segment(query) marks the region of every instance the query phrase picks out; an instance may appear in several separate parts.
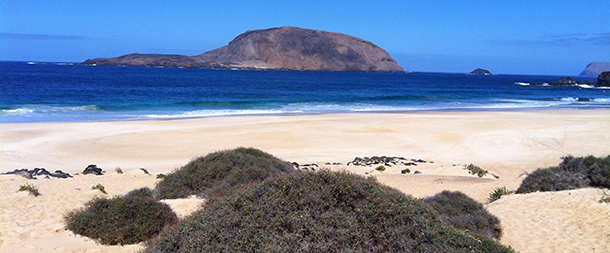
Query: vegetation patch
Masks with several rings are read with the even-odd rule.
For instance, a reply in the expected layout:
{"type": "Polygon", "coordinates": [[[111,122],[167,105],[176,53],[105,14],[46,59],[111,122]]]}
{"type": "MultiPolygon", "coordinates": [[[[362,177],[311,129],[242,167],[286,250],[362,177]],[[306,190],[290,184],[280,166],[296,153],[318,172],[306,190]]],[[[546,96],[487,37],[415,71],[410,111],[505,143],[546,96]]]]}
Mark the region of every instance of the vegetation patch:
{"type": "Polygon", "coordinates": [[[607,190],[602,190],[601,194],[602,196],[599,201],[599,203],[610,203],[610,193],[608,192],[605,191],[607,190]]]}
{"type": "Polygon", "coordinates": [[[20,185],[18,191],[26,191],[31,195],[35,196],[36,197],[40,195],[39,191],[37,187],[31,184],[26,184],[24,185],[20,185]]]}
{"type": "Polygon", "coordinates": [[[493,192],[491,192],[487,200],[487,203],[491,203],[501,198],[501,196],[505,195],[509,195],[514,193],[516,191],[511,191],[507,190],[505,186],[501,187],[501,188],[499,187],[495,188],[493,192]]]}
{"type": "Polygon", "coordinates": [[[476,175],[479,177],[481,177],[485,176],[488,172],[489,171],[485,170],[482,169],[478,166],[471,164],[469,164],[466,168],[469,172],[469,174],[476,175]]]}
{"type": "Polygon", "coordinates": [[[77,234],[97,240],[100,244],[113,245],[119,244],[121,245],[138,243],[152,238],[168,227],[176,223],[178,219],[176,215],[168,205],[157,201],[152,198],[152,193],[147,187],[130,192],[124,197],[117,196],[111,199],[105,198],[96,198],[86,203],[84,208],[80,210],[70,212],[64,216],[67,229],[77,234]]]}
{"type": "Polygon", "coordinates": [[[367,178],[345,172],[332,172],[323,170],[318,172],[306,172],[285,174],[233,191],[229,194],[210,198],[204,207],[155,239],[148,242],[144,252],[219,252],[223,251],[246,252],[448,252],[512,252],[508,248],[479,235],[471,236],[443,223],[420,201],[379,183],[372,177],[367,178]]]}
{"type": "Polygon", "coordinates": [[[119,167],[116,167],[115,170],[117,174],[123,174],[123,170],[119,167]]]}
{"type": "Polygon", "coordinates": [[[401,170],[401,174],[409,174],[411,172],[410,169],[406,168],[406,169],[401,170]]]}
{"type": "Polygon", "coordinates": [[[156,179],[164,179],[168,176],[166,174],[160,173],[156,175],[156,179]]]}
{"type": "Polygon", "coordinates": [[[385,166],[381,165],[377,167],[376,166],[375,170],[380,171],[385,171],[386,170],[385,166]]]}
{"type": "Polygon", "coordinates": [[[473,235],[481,235],[489,239],[499,240],[502,232],[499,219],[487,211],[482,204],[462,193],[457,191],[444,191],[434,196],[423,199],[423,203],[431,209],[438,217],[442,221],[458,229],[473,235]]]}
{"type": "Polygon", "coordinates": [[[143,168],[141,168],[139,169],[145,173],[145,174],[150,175],[150,174],[147,169],[143,168]]]}
{"type": "Polygon", "coordinates": [[[193,160],[178,170],[169,174],[161,181],[157,185],[155,189],[157,199],[171,199],[187,197],[191,195],[198,195],[202,197],[208,197],[214,194],[218,194],[232,188],[262,181],[267,178],[282,173],[294,171],[293,165],[288,162],[279,159],[269,154],[259,150],[251,148],[239,148],[232,150],[222,151],[210,154],[204,157],[200,157],[193,160]]]}
{"type": "Polygon", "coordinates": [[[92,185],[92,190],[98,190],[105,194],[107,194],[107,193],[104,186],[102,184],[98,183],[97,185],[93,186],[92,185]]]}
{"type": "Polygon", "coordinates": [[[582,157],[575,157],[571,156],[563,157],[563,161],[558,166],[543,169],[539,169],[533,172],[526,177],[521,184],[515,193],[526,193],[540,191],[555,191],[568,190],[589,187],[599,187],[610,188],[610,154],[609,156],[600,158],[592,156],[582,157]]]}

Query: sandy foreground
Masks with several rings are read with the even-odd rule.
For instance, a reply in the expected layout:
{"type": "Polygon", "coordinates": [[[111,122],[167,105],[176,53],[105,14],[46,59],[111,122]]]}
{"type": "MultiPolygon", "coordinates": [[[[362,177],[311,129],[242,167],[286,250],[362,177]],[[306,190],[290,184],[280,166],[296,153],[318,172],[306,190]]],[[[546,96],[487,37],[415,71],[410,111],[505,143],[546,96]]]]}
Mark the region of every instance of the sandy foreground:
{"type": "MultiPolygon", "coordinates": [[[[45,168],[50,171],[61,170],[72,174],[75,178],[28,180],[19,176],[0,174],[0,252],[133,252],[141,249],[142,245],[102,246],[89,239],[65,231],[62,216],[68,211],[82,207],[87,200],[103,194],[90,188],[99,183],[105,186],[109,196],[120,195],[141,187],[154,187],[156,173],[168,173],[195,158],[215,151],[240,147],[255,147],[283,159],[301,164],[312,163],[335,170],[347,170],[360,174],[375,175],[379,181],[415,197],[431,196],[443,190],[460,190],[482,203],[496,187],[517,188],[527,172],[559,164],[561,156],[610,155],[610,110],[548,110],[544,111],[522,111],[329,114],[320,115],[227,117],[182,120],[72,123],[0,124],[0,173],[22,168],[45,168]],[[381,173],[370,167],[346,166],[354,157],[395,156],[429,161],[410,167],[412,174],[402,175],[402,166],[393,166],[381,173]],[[497,175],[499,180],[489,175],[482,178],[468,174],[463,168],[471,162],[497,175]],[[95,164],[108,172],[104,176],[78,175],[88,164],[95,164]],[[42,196],[35,197],[16,190],[27,182],[37,186],[42,196]],[[120,175],[114,171],[118,166],[126,173],[120,175]],[[151,175],[144,174],[139,168],[146,168],[151,175]],[[329,166],[326,162],[343,164],[329,166]],[[423,174],[414,175],[416,169],[423,174]]],[[[504,232],[501,243],[522,252],[610,252],[610,203],[597,203],[603,194],[600,189],[589,188],[567,191],[504,196],[499,200],[486,206],[489,211],[500,218],[504,232]]],[[[192,198],[167,201],[181,217],[197,209],[204,200],[192,198]]]]}

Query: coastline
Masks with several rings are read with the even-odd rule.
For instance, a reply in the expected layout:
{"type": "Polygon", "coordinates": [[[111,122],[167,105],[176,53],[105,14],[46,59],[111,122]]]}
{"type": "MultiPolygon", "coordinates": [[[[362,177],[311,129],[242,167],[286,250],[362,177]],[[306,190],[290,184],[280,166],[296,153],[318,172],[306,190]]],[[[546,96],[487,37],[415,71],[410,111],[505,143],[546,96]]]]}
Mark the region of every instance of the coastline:
{"type": "MultiPolygon", "coordinates": [[[[125,193],[139,187],[154,187],[156,173],[170,173],[194,158],[211,152],[243,146],[257,148],[285,160],[301,163],[315,163],[333,170],[347,170],[356,173],[373,175],[381,182],[418,198],[433,195],[443,190],[461,191],[483,203],[493,188],[505,186],[516,190],[525,174],[540,168],[558,165],[562,156],[610,155],[610,110],[515,110],[509,111],[412,112],[404,113],[355,113],[267,116],[239,116],[168,120],[61,123],[14,123],[0,124],[0,173],[23,168],[45,168],[50,171],[61,170],[74,175],[92,163],[108,172],[102,177],[78,175],[71,179],[57,179],[29,181],[19,176],[0,175],[0,210],[1,214],[0,250],[8,252],[74,252],[80,249],[96,249],[108,252],[136,251],[140,246],[112,247],[99,245],[65,231],[61,222],[62,213],[81,206],[89,199],[100,194],[88,189],[96,183],[104,183],[111,196],[125,193]],[[347,166],[347,161],[366,156],[395,156],[429,161],[409,169],[421,171],[422,175],[402,175],[399,168],[394,166],[383,172],[376,172],[369,167],[347,166]],[[470,162],[498,175],[498,179],[488,176],[481,178],[468,174],[462,167],[470,162]],[[37,198],[15,191],[19,184],[35,182],[43,195],[37,198]],[[146,168],[152,175],[144,175],[138,168],[146,168]],[[121,175],[114,173],[118,166],[126,173],[121,175]],[[335,166],[324,166],[326,162],[343,164],[335,166]],[[61,249],[59,242],[69,244],[61,249]]],[[[609,249],[610,224],[597,225],[584,216],[569,224],[556,221],[547,208],[564,208],[564,214],[575,210],[595,212],[597,219],[610,219],[610,204],[597,204],[595,189],[573,190],[569,196],[561,192],[556,194],[540,193],[507,196],[487,206],[502,222],[505,232],[501,242],[522,252],[551,251],[561,249],[572,251],[602,252],[609,249]],[[527,238],[528,229],[540,229],[536,238],[527,238]],[[564,230],[586,231],[582,235],[565,234],[564,230]],[[560,204],[579,203],[573,207],[560,204]],[[527,218],[533,213],[539,216],[527,218]]],[[[180,200],[172,206],[185,215],[194,209],[202,200],[180,200]]]]}

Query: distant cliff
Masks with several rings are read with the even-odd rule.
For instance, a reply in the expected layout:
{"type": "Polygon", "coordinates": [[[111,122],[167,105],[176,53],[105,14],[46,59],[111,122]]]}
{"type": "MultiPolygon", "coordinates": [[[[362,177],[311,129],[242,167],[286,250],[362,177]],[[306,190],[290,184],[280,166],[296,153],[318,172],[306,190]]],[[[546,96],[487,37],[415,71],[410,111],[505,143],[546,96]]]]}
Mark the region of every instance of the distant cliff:
{"type": "Polygon", "coordinates": [[[131,54],[113,58],[99,58],[87,60],[81,64],[111,65],[146,66],[181,67],[212,68],[276,69],[297,70],[332,71],[400,72],[404,71],[386,51],[372,43],[349,35],[324,31],[285,26],[285,27],[248,31],[238,36],[227,45],[217,49],[195,56],[152,54],[131,54]]]}
{"type": "Polygon", "coordinates": [[[610,71],[610,62],[594,62],[589,64],[588,64],[585,69],[580,74],[580,76],[597,76],[606,71],[610,71]]]}

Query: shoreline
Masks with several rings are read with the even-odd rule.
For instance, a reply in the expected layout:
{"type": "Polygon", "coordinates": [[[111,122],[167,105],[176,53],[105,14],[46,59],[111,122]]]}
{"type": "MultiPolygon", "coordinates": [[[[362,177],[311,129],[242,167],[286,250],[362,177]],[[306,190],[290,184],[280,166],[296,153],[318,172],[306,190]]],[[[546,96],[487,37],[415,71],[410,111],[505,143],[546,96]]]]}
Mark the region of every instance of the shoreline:
{"type": "MultiPolygon", "coordinates": [[[[392,141],[401,140],[411,142],[408,137],[423,132],[429,132],[427,128],[414,129],[401,124],[418,126],[424,123],[437,128],[446,123],[463,124],[454,128],[446,127],[437,130],[433,134],[462,137],[476,132],[467,133],[471,124],[464,124],[471,120],[477,123],[488,123],[487,129],[500,128],[519,135],[519,129],[512,129],[508,126],[491,122],[491,119],[510,120],[516,123],[525,120],[542,127],[547,124],[540,119],[555,120],[558,124],[567,123],[560,119],[566,118],[573,121],[584,118],[595,118],[600,123],[607,122],[610,127],[610,110],[511,110],[509,111],[473,111],[461,112],[434,111],[399,113],[327,113],[323,114],[230,116],[161,120],[106,121],[90,122],[12,123],[0,124],[1,152],[0,173],[25,168],[46,167],[48,171],[61,170],[74,173],[90,164],[102,163],[104,167],[109,168],[110,163],[116,163],[110,168],[126,166],[150,167],[160,169],[168,164],[155,166],[145,163],[141,165],[120,164],[121,157],[130,160],[140,160],[147,155],[140,150],[130,150],[125,148],[131,145],[139,146],[155,146],[148,151],[159,153],[162,157],[150,155],[161,160],[173,159],[172,168],[183,165],[191,159],[211,152],[243,146],[250,146],[264,150],[283,159],[299,162],[316,162],[352,159],[357,156],[371,156],[376,155],[401,156],[400,153],[409,153],[408,147],[397,146],[393,149],[376,147],[375,134],[379,141],[392,141]],[[373,144],[360,152],[341,152],[341,148],[331,149],[339,154],[333,156],[326,152],[314,152],[312,148],[318,146],[323,150],[326,145],[319,135],[334,131],[342,136],[326,136],[336,141],[363,138],[371,139],[373,144]],[[41,154],[65,153],[73,153],[75,157],[66,157],[67,159],[39,159],[31,152],[27,152],[27,148],[39,150],[41,154]],[[64,167],[72,158],[76,162],[83,152],[90,162],[83,161],[78,168],[48,168],[53,162],[62,161],[64,167]],[[165,138],[163,143],[156,143],[152,139],[148,141],[136,136],[147,136],[162,139],[158,132],[171,135],[174,130],[177,138],[165,138]],[[215,140],[215,143],[208,143],[198,146],[190,139],[194,136],[203,140],[215,140]],[[112,146],[125,151],[112,158],[112,146]],[[250,134],[261,135],[257,128],[271,128],[265,131],[266,135],[256,137],[250,134]],[[171,150],[177,145],[184,151],[182,155],[171,150]],[[99,151],[106,154],[104,160],[92,151],[99,151]],[[251,137],[240,141],[237,136],[249,135],[251,137]],[[221,134],[232,138],[218,138],[214,134],[221,134]],[[292,151],[296,152],[310,150],[302,154],[288,154],[292,151]],[[171,154],[161,155],[165,147],[171,154]],[[42,164],[34,164],[36,160],[47,161],[42,164]],[[269,141],[256,141],[266,136],[269,141]],[[75,144],[82,149],[70,148],[75,144]],[[340,126],[345,121],[351,125],[340,126]],[[272,135],[272,129],[280,133],[272,135]],[[135,157],[129,157],[128,153],[133,153],[135,157]],[[309,161],[297,161],[304,158],[309,161]],[[440,120],[447,119],[447,123],[440,120]]],[[[600,139],[610,138],[601,123],[597,128],[600,139]]],[[[442,154],[427,154],[422,151],[417,154],[423,158],[437,156],[442,154]]],[[[359,150],[368,143],[358,142],[359,150]]],[[[573,127],[580,126],[576,121],[568,125],[573,127]]],[[[566,155],[574,153],[579,154],[583,152],[566,151],[566,155]]],[[[599,149],[594,155],[602,155],[599,149]]],[[[606,152],[610,152],[610,147],[606,147],[606,152]]]]}
{"type": "MultiPolygon", "coordinates": [[[[431,196],[444,190],[460,191],[482,203],[497,186],[515,190],[529,172],[558,164],[563,156],[610,155],[610,110],[528,110],[520,111],[377,113],[352,113],[280,116],[236,116],[174,120],[59,123],[22,123],[0,124],[0,173],[25,168],[45,168],[49,171],[61,170],[70,173],[75,178],[29,180],[17,175],[0,175],[0,252],[137,252],[143,245],[104,246],[64,230],[62,216],[65,212],[81,207],[93,197],[121,195],[140,187],[155,187],[157,173],[168,173],[184,165],[194,158],[213,152],[242,146],[260,149],[281,159],[301,164],[314,163],[332,170],[346,170],[356,174],[374,176],[380,182],[417,198],[431,196]],[[381,173],[372,166],[347,165],[354,157],[394,156],[427,161],[410,167],[411,173],[401,175],[402,166],[391,166],[381,173]],[[500,177],[470,175],[464,168],[470,162],[500,177]],[[35,197],[16,191],[21,184],[34,183],[43,195],[35,197]],[[76,175],[91,163],[107,171],[104,176],[76,175]],[[110,194],[104,195],[90,188],[100,182],[110,194]],[[116,174],[115,167],[120,167],[125,174],[116,174]],[[145,174],[138,168],[146,168],[151,174],[145,174]],[[328,162],[342,165],[324,165],[328,162]],[[422,173],[415,176],[415,169],[422,173]]],[[[601,221],[610,219],[610,203],[600,204],[597,189],[590,188],[563,192],[509,195],[485,207],[500,219],[504,232],[500,243],[511,246],[520,252],[607,252],[610,248],[610,225],[601,221]],[[596,215],[578,215],[589,212],[596,215]],[[528,236],[533,230],[537,236],[528,236]]],[[[182,216],[194,211],[204,200],[195,198],[170,201],[173,209],[182,216]]]]}
{"type": "MultiPolygon", "coordinates": [[[[422,108],[388,110],[337,111],[313,112],[288,111],[268,112],[253,112],[257,110],[255,108],[249,113],[202,114],[190,115],[159,115],[155,114],[141,115],[132,115],[133,118],[122,118],[94,120],[70,121],[71,120],[61,121],[39,121],[17,122],[0,122],[0,126],[10,124],[33,124],[56,123],[91,123],[114,122],[147,121],[158,121],[189,120],[230,117],[279,117],[302,116],[348,114],[381,114],[442,113],[461,113],[494,112],[510,112],[533,111],[567,111],[610,110],[610,106],[587,106],[567,105],[563,106],[557,105],[548,107],[544,106],[536,107],[497,107],[447,108],[421,109],[422,108]]],[[[198,110],[189,112],[197,112],[198,110]]],[[[230,111],[231,109],[225,109],[230,111]]]]}

